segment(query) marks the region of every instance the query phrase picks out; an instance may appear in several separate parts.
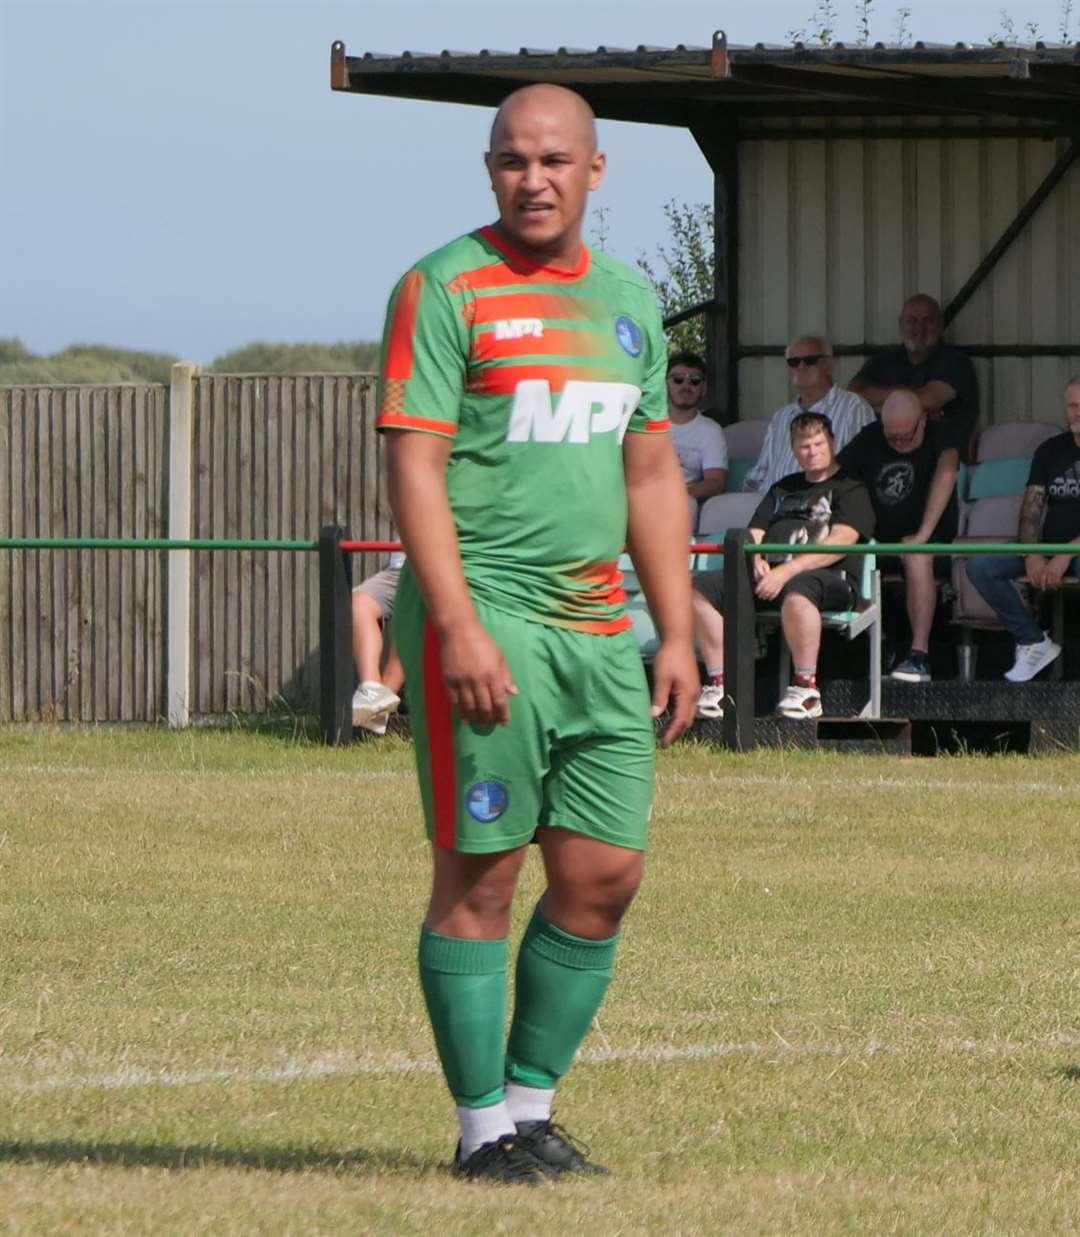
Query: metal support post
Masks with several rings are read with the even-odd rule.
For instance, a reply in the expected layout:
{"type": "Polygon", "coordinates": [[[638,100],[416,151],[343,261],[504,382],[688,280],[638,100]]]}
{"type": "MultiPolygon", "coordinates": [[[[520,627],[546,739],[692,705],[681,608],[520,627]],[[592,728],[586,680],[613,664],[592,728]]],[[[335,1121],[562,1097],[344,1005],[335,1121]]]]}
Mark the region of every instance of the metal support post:
{"type": "Polygon", "coordinates": [[[724,654],[725,696],[722,728],[723,744],[728,750],[744,752],[755,748],[755,608],[749,559],[744,549],[750,539],[747,529],[732,529],[727,532],[724,542],[724,654]]]}
{"type": "Polygon", "coordinates": [[[321,528],[319,540],[320,656],[320,719],[325,742],[331,746],[352,740],[351,700],[355,676],[352,648],[352,621],[351,602],[352,570],[351,555],[340,550],[340,542],[349,537],[344,527],[331,525],[321,528]]]}

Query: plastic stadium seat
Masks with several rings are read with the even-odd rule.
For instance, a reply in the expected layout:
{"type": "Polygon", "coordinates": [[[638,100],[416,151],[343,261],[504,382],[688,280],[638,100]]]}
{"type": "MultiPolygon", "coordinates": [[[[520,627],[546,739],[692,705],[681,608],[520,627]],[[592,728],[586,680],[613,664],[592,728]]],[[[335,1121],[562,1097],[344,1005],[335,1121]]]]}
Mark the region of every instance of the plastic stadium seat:
{"type": "Polygon", "coordinates": [[[1025,488],[1031,465],[1031,456],[1020,456],[989,459],[980,463],[972,471],[966,486],[966,498],[970,502],[993,497],[1022,494],[1025,488]]]}
{"type": "Polygon", "coordinates": [[[763,495],[751,492],[729,492],[711,497],[702,504],[698,519],[699,538],[706,540],[722,540],[725,532],[730,528],[746,528],[763,495]]]}
{"type": "MultiPolygon", "coordinates": [[[[758,458],[769,422],[767,419],[752,419],[736,422],[724,428],[729,460],[726,494],[731,494],[741,490],[746,476],[758,458]]],[[[698,527],[704,531],[699,515],[698,527]]]]}
{"type": "Polygon", "coordinates": [[[1040,421],[1014,421],[991,425],[980,433],[978,437],[975,458],[978,463],[990,460],[1017,458],[1024,456],[1030,458],[1037,446],[1048,439],[1064,432],[1064,426],[1040,421]]]}

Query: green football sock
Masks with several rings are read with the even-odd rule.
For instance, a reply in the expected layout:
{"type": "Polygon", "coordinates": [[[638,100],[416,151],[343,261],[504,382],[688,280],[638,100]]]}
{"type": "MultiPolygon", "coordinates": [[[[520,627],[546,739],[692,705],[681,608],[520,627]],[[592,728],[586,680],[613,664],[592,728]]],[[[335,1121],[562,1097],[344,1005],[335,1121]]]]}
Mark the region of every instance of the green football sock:
{"type": "Polygon", "coordinates": [[[603,940],[590,940],[571,935],[545,920],[537,908],[524,935],[518,955],[515,985],[515,1008],[507,1054],[507,1080],[527,1086],[551,1089],[568,1069],[599,1008],[612,975],[618,936],[603,940]]]}
{"type": "Polygon", "coordinates": [[[461,1107],[482,1108],[500,1102],[504,1091],[504,1031],[507,994],[507,940],[478,940],[448,937],[429,931],[426,927],[421,930],[419,953],[420,979],[445,1078],[456,1103],[461,1107]]]}

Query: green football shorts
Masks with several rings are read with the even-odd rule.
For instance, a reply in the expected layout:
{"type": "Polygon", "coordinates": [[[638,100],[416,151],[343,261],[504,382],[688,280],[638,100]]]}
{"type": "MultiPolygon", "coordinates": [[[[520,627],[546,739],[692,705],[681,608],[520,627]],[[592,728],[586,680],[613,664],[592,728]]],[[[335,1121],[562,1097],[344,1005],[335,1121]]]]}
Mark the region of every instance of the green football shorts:
{"type": "Polygon", "coordinates": [[[531,841],[538,825],[560,827],[621,847],[645,850],[653,787],[655,741],[646,681],[632,633],[628,630],[612,635],[591,635],[521,618],[478,605],[479,620],[503,652],[519,694],[510,698],[510,724],[486,728],[462,722],[452,711],[441,669],[439,642],[411,572],[404,571],[394,611],[393,636],[406,673],[406,693],[428,835],[435,845],[466,853],[490,853],[516,848],[531,841]]]}

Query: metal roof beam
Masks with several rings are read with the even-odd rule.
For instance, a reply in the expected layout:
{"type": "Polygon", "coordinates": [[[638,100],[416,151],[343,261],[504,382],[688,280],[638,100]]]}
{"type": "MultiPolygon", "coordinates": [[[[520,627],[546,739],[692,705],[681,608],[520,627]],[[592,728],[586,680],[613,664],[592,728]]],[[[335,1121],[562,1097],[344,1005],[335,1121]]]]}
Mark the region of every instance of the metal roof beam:
{"type": "Polygon", "coordinates": [[[946,90],[929,80],[923,79],[916,83],[881,74],[861,74],[785,67],[776,65],[747,65],[733,58],[733,74],[736,82],[803,94],[864,100],[869,103],[881,103],[923,113],[994,115],[1051,120],[1060,118],[1061,110],[1051,99],[1046,101],[1002,95],[989,95],[983,90],[967,92],[954,79],[946,90]]]}

